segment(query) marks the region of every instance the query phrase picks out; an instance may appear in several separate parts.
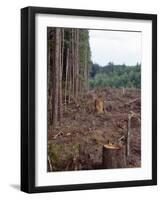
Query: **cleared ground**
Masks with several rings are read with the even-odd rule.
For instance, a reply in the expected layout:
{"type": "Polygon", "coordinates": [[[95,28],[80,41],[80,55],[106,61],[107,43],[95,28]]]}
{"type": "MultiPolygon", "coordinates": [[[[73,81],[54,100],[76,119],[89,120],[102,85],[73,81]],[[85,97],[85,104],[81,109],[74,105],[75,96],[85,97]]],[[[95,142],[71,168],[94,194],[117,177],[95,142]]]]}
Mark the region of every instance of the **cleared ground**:
{"type": "MultiPolygon", "coordinates": [[[[53,171],[87,170],[92,169],[102,169],[102,148],[104,144],[111,143],[118,144],[120,138],[124,135],[122,143],[126,146],[127,127],[128,115],[131,113],[135,113],[137,117],[133,117],[131,121],[130,155],[127,159],[127,167],[141,167],[141,125],[140,121],[141,111],[141,99],[140,101],[141,94],[139,89],[117,89],[107,88],[105,89],[99,89],[90,91],[85,95],[81,95],[78,100],[72,99],[63,112],[63,116],[61,124],[53,132],[49,126],[48,129],[48,153],[52,168],[53,171]],[[99,95],[104,101],[105,109],[105,113],[99,114],[95,111],[95,106],[94,99],[98,97],[99,95]]],[[[48,164],[48,172],[50,170],[48,164]]]]}

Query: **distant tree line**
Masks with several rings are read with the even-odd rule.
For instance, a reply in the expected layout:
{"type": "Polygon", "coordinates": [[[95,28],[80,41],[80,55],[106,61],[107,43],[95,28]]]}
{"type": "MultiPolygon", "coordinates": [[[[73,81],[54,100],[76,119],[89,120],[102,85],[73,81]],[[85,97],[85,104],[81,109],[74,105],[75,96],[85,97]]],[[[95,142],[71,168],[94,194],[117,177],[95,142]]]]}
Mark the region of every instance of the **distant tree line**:
{"type": "Polygon", "coordinates": [[[103,87],[114,87],[116,88],[125,87],[132,88],[130,87],[139,88],[141,87],[141,64],[138,63],[134,66],[128,66],[124,64],[120,65],[116,65],[111,62],[107,64],[109,65],[103,66],[101,66],[97,64],[92,64],[92,66],[90,72],[90,78],[89,82],[90,88],[103,87]]]}

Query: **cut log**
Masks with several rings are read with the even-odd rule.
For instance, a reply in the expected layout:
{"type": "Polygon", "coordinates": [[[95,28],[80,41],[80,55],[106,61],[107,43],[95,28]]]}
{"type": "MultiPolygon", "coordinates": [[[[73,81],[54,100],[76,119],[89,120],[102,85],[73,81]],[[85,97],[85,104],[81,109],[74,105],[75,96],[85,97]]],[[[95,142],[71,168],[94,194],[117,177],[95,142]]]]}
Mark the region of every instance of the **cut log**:
{"type": "Polygon", "coordinates": [[[136,101],[140,101],[140,98],[135,98],[137,99],[134,99],[129,102],[124,104],[123,106],[126,106],[136,102],[136,101]]]}
{"type": "Polygon", "coordinates": [[[108,169],[121,168],[125,168],[126,166],[126,149],[124,145],[117,145],[111,144],[107,144],[103,146],[103,151],[102,162],[103,168],[108,169]]]}

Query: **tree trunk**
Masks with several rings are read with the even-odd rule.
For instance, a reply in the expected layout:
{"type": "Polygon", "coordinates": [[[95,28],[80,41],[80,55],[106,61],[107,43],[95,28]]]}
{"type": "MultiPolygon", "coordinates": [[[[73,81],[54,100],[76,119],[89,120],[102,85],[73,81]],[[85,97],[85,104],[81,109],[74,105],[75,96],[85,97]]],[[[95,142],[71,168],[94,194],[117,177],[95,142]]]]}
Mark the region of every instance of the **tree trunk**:
{"type": "Polygon", "coordinates": [[[60,62],[59,67],[59,89],[58,93],[59,91],[58,102],[58,110],[59,108],[58,113],[58,119],[60,124],[61,124],[62,114],[62,79],[63,63],[63,54],[64,50],[63,47],[64,49],[63,41],[64,43],[63,39],[64,35],[63,37],[63,28],[60,32],[59,41],[60,39],[59,43],[60,41],[60,45],[59,48],[60,46],[59,53],[59,64],[60,62]]]}
{"type": "Polygon", "coordinates": [[[67,49],[66,58],[66,65],[65,78],[65,84],[64,89],[65,87],[64,91],[65,89],[64,98],[65,98],[64,100],[65,112],[66,110],[67,96],[67,91],[69,83],[68,85],[68,72],[69,58],[69,49],[67,49]]]}
{"type": "Polygon", "coordinates": [[[59,60],[60,56],[60,45],[59,41],[60,33],[60,28],[56,28],[55,33],[55,39],[54,43],[55,49],[53,57],[55,58],[53,64],[53,90],[52,94],[53,104],[53,128],[54,130],[57,124],[58,118],[58,101],[59,79],[59,70],[60,58],[59,60]]]}
{"type": "Polygon", "coordinates": [[[126,166],[126,150],[124,146],[118,145],[112,145],[108,144],[103,146],[103,151],[102,162],[103,168],[108,169],[121,168],[125,168],[126,166]]]}
{"type": "Polygon", "coordinates": [[[75,30],[73,28],[72,31],[72,40],[71,38],[72,45],[71,43],[72,49],[72,95],[74,98],[75,94],[75,43],[74,45],[75,41],[75,36],[74,38],[75,34],[75,30]]]}
{"type": "Polygon", "coordinates": [[[51,72],[52,72],[50,67],[51,63],[50,64],[51,57],[50,52],[51,54],[50,39],[50,28],[47,29],[48,33],[47,31],[48,36],[47,34],[48,39],[47,46],[48,55],[47,60],[47,93],[48,91],[47,105],[48,117],[47,115],[48,120],[46,121],[48,121],[48,125],[51,125],[52,121],[51,120],[52,118],[51,113],[52,109],[51,98],[51,87],[50,89],[51,81],[51,72]]]}
{"type": "Polygon", "coordinates": [[[76,95],[75,93],[77,99],[78,96],[78,92],[79,84],[78,74],[79,76],[79,31],[77,28],[76,33],[76,84],[75,88],[77,89],[75,91],[76,95]]]}
{"type": "Polygon", "coordinates": [[[71,49],[72,49],[70,45],[69,52],[69,71],[68,69],[69,72],[69,76],[68,74],[69,78],[68,81],[69,79],[68,90],[68,103],[70,103],[71,96],[72,92],[72,54],[71,49]]]}

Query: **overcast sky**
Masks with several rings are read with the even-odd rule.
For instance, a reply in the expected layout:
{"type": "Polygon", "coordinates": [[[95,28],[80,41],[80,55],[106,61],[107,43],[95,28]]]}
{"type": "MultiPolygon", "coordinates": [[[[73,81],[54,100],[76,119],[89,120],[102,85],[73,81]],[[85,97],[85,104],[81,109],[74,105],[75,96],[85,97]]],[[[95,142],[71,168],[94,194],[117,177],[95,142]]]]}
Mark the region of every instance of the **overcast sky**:
{"type": "Polygon", "coordinates": [[[121,64],[125,63],[127,65],[135,65],[138,61],[140,64],[141,60],[141,32],[134,32],[114,31],[93,30],[89,30],[90,42],[91,51],[92,55],[92,61],[99,64],[103,66],[104,65],[108,64],[108,62],[112,62],[115,64],[121,64]]]}

